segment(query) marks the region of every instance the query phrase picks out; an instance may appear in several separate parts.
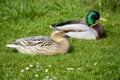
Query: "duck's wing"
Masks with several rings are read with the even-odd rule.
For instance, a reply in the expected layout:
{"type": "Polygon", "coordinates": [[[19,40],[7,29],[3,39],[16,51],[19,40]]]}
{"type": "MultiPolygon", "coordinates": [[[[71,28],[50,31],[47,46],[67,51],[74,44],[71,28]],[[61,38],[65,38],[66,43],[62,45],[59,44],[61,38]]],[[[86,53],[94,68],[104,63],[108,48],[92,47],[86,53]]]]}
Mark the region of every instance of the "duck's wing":
{"type": "Polygon", "coordinates": [[[71,21],[62,22],[57,24],[53,24],[50,26],[54,27],[58,27],[66,25],[77,24],[86,24],[86,22],[85,21],[77,20],[69,20],[71,21]]]}
{"type": "Polygon", "coordinates": [[[45,36],[32,36],[30,37],[22,38],[15,41],[13,44],[23,46],[31,46],[40,45],[40,46],[49,44],[50,46],[51,42],[56,42],[54,41],[50,38],[45,36]]]}
{"type": "Polygon", "coordinates": [[[79,32],[83,31],[81,32],[89,30],[89,28],[85,21],[75,20],[77,21],[72,20],[70,21],[63,22],[55,25],[54,24],[51,26],[50,27],[51,29],[56,30],[60,30],[66,32],[79,32]]]}

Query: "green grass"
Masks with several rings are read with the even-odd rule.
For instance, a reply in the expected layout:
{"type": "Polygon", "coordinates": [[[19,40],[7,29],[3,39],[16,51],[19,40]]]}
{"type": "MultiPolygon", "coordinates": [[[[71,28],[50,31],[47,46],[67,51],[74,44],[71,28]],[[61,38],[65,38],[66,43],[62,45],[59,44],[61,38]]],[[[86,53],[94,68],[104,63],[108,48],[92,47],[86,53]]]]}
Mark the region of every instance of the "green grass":
{"type": "MultiPolygon", "coordinates": [[[[118,6],[114,10],[110,8],[105,9],[105,6],[102,10],[102,7],[97,4],[101,4],[103,0],[96,2],[92,2],[96,0],[92,0],[59,0],[49,0],[51,1],[45,0],[0,0],[0,37],[1,35],[0,42],[0,80],[43,80],[47,77],[46,76],[53,79],[54,80],[120,80],[120,28],[120,10],[118,6]],[[16,39],[23,37],[32,36],[42,35],[49,36],[52,30],[48,27],[53,23],[57,23],[68,20],[75,20],[84,19],[88,11],[90,11],[91,10],[97,10],[100,12],[101,16],[107,19],[108,20],[107,22],[97,21],[99,22],[103,25],[106,31],[107,35],[106,37],[100,40],[86,40],[70,39],[71,48],[70,49],[69,53],[65,55],[60,55],[46,56],[40,55],[34,56],[22,54],[12,49],[6,47],[5,45],[11,43],[16,39]],[[34,65],[28,70],[24,69],[29,66],[30,64],[34,65]],[[66,70],[69,68],[73,68],[73,70],[66,70]],[[37,73],[38,77],[34,77],[37,73]],[[44,72],[47,70],[48,68],[48,72],[44,72]],[[22,73],[21,70],[25,70],[22,73]],[[40,70],[36,70],[39,69],[40,67],[40,70]],[[48,66],[51,65],[51,67],[48,66]]],[[[105,5],[104,3],[103,6],[105,5]]]]}

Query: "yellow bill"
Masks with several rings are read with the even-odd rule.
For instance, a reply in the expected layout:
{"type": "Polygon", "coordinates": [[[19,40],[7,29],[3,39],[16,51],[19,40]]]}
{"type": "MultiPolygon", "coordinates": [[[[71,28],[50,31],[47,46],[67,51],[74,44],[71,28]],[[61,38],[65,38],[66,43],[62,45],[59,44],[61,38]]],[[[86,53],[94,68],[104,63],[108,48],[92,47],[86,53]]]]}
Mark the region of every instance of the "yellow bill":
{"type": "Polygon", "coordinates": [[[105,18],[100,18],[101,21],[105,21],[106,23],[107,19],[105,18]]]}

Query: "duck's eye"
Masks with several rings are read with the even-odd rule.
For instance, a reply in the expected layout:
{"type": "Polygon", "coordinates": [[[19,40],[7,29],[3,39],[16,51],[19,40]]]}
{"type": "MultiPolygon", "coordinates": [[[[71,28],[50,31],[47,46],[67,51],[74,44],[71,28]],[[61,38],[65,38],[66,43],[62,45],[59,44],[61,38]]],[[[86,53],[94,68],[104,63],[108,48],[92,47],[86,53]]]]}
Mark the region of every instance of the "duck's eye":
{"type": "Polygon", "coordinates": [[[65,33],[61,31],[60,33],[64,34],[62,33],[65,33]]]}

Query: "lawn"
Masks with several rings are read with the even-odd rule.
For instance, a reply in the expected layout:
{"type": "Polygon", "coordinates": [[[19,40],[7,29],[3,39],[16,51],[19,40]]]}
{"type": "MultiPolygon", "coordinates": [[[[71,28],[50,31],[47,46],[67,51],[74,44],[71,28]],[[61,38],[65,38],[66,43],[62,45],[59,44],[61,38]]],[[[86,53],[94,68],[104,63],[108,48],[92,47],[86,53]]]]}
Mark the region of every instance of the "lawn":
{"type": "Polygon", "coordinates": [[[98,0],[100,1],[92,0],[0,0],[0,37],[1,35],[0,42],[0,80],[120,80],[120,9],[119,4],[120,6],[120,2],[119,0],[111,0],[112,2],[103,3],[102,1],[109,1],[107,0],[98,0]],[[100,23],[104,26],[107,35],[102,39],[98,40],[85,40],[73,39],[69,39],[71,46],[70,51],[65,55],[56,55],[50,56],[36,55],[36,56],[21,54],[15,50],[13,49],[8,48],[4,45],[11,43],[15,40],[22,37],[43,35],[48,36],[49,36],[52,31],[49,27],[52,23],[57,23],[69,20],[78,20],[83,19],[84,21],[86,14],[91,10],[96,10],[100,12],[101,16],[107,19],[107,21],[97,21],[100,23]],[[114,2],[117,1],[118,5],[115,5],[114,2]]]}

